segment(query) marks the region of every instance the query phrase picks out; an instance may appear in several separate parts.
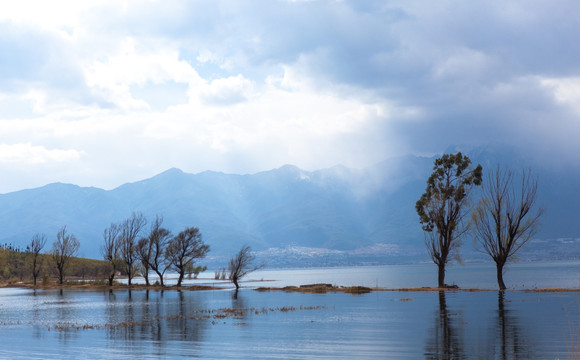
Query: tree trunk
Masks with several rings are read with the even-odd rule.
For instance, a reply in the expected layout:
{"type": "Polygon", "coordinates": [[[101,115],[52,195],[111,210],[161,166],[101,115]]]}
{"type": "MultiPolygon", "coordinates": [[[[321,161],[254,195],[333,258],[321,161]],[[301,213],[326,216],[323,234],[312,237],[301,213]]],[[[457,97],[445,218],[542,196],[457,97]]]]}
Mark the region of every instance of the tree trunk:
{"type": "Polygon", "coordinates": [[[62,266],[57,266],[59,280],[59,284],[63,285],[64,275],[64,267],[62,266]]]}
{"type": "Polygon", "coordinates": [[[497,276],[498,285],[500,290],[506,290],[507,287],[506,286],[503,280],[503,269],[505,262],[504,262],[498,261],[500,262],[496,262],[497,276]]]}
{"type": "Polygon", "coordinates": [[[442,262],[438,264],[437,263],[438,269],[438,287],[440,288],[444,288],[445,286],[445,264],[446,263],[442,262]]]}
{"type": "Polygon", "coordinates": [[[163,278],[163,274],[156,270],[154,270],[158,276],[159,278],[160,285],[163,287],[164,285],[163,278]]]}
{"type": "Polygon", "coordinates": [[[109,286],[113,286],[114,276],[115,278],[115,273],[113,272],[110,276],[109,274],[108,283],[109,281],[109,286]]]}
{"type": "Polygon", "coordinates": [[[178,282],[177,283],[177,287],[180,287],[182,283],[182,281],[184,277],[184,271],[180,271],[179,274],[178,282]]]}

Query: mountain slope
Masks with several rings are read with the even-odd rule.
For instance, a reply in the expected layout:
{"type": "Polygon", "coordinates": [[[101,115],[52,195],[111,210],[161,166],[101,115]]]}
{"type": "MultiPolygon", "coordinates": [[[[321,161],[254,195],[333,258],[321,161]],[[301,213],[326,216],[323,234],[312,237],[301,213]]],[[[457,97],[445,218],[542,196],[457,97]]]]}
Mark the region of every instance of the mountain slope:
{"type": "MultiPolygon", "coordinates": [[[[38,188],[0,195],[0,243],[10,243],[24,248],[34,233],[45,233],[51,245],[59,228],[64,225],[80,239],[82,256],[98,258],[103,230],[112,222],[122,221],[134,211],[142,212],[151,221],[157,214],[164,217],[164,225],[175,234],[188,226],[198,226],[214,255],[230,255],[243,244],[249,244],[256,250],[293,247],[319,248],[352,252],[358,249],[388,249],[389,253],[402,255],[414,253],[424,254],[423,237],[413,205],[425,188],[425,181],[432,170],[433,158],[406,156],[388,160],[365,169],[351,169],[340,166],[311,172],[289,165],[273,170],[250,175],[234,175],[208,171],[197,174],[187,174],[178,169],[170,169],[149,179],[123,185],[110,191],[57,183],[38,188]]],[[[577,185],[578,171],[553,169],[534,163],[505,146],[490,145],[466,150],[474,163],[481,163],[486,171],[501,162],[515,168],[529,165],[540,178],[539,201],[546,209],[538,239],[577,238],[580,234],[580,225],[576,215],[580,206],[580,190],[577,185]]],[[[470,253],[471,240],[466,240],[464,250],[470,253]]],[[[462,148],[450,148],[451,153],[462,148]]]]}

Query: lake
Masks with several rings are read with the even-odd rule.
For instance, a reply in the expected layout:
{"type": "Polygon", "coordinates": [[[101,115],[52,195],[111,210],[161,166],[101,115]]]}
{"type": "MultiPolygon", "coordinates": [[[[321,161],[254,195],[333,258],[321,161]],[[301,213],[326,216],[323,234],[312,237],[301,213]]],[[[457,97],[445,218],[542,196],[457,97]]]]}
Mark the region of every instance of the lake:
{"type": "MultiPolygon", "coordinates": [[[[318,282],[340,285],[358,285],[388,287],[432,286],[436,278],[436,268],[433,264],[410,265],[324,269],[265,270],[251,274],[236,298],[229,284],[221,283],[225,290],[205,291],[116,291],[0,289],[0,358],[20,359],[43,358],[53,359],[168,358],[195,357],[211,359],[338,359],[494,358],[498,359],[527,358],[544,359],[569,358],[580,344],[579,311],[580,292],[541,293],[518,291],[458,291],[436,292],[380,291],[359,295],[339,293],[313,294],[253,291],[251,287],[295,285],[318,282]]],[[[576,262],[514,264],[506,275],[506,282],[514,288],[553,287],[579,287],[580,263],[576,262]]],[[[495,288],[493,268],[490,264],[470,264],[450,268],[447,281],[463,287],[495,288]]],[[[186,281],[191,284],[218,284],[207,272],[202,279],[186,281]]]]}

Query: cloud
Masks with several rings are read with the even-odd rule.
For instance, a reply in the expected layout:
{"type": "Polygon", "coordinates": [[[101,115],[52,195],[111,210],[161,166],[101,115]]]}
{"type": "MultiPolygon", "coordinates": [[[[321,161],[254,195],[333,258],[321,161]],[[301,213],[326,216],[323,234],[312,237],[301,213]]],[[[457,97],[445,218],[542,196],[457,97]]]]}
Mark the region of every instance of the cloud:
{"type": "Polygon", "coordinates": [[[2,143],[0,146],[0,163],[40,164],[51,162],[73,162],[79,160],[81,157],[82,153],[73,149],[64,150],[60,149],[47,149],[42,146],[35,146],[28,143],[8,144],[2,143]]]}
{"type": "Polygon", "coordinates": [[[56,1],[49,5],[35,0],[0,6],[0,84],[0,144],[5,143],[3,169],[18,176],[110,187],[149,176],[172,166],[194,172],[208,169],[244,173],[266,170],[288,163],[311,169],[336,165],[363,166],[405,153],[426,154],[441,152],[452,144],[506,142],[539,154],[548,153],[561,160],[572,161],[578,150],[579,47],[573,36],[580,25],[580,4],[570,0],[540,3],[469,1],[305,1],[121,1],[96,0],[79,2],[56,1]],[[15,170],[20,163],[27,168],[23,173],[15,170]],[[74,163],[76,167],[68,172],[63,166],[74,163]]]}
{"type": "Polygon", "coordinates": [[[253,87],[253,83],[240,74],[234,77],[221,78],[213,80],[202,88],[199,95],[204,102],[217,105],[230,105],[247,100],[251,94],[253,87]]]}

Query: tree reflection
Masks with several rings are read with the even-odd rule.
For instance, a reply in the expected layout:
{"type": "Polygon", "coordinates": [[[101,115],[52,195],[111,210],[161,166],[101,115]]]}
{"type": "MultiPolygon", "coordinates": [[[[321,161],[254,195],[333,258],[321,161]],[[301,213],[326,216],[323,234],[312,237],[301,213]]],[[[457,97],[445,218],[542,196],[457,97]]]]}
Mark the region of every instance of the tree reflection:
{"type": "Polygon", "coordinates": [[[493,345],[487,348],[493,349],[494,354],[489,354],[493,357],[504,360],[508,359],[527,358],[533,354],[530,349],[525,340],[528,336],[523,336],[520,321],[516,314],[509,306],[510,301],[505,299],[505,291],[498,291],[498,306],[496,326],[494,328],[493,345]]]}
{"type": "Polygon", "coordinates": [[[455,320],[457,314],[449,312],[447,307],[445,291],[439,291],[439,308],[436,314],[435,321],[435,325],[427,339],[425,355],[427,359],[464,359],[468,357],[465,355],[464,344],[462,334],[458,328],[459,323],[455,320]]]}
{"type": "MultiPolygon", "coordinates": [[[[174,338],[178,338],[179,340],[196,341],[200,340],[200,334],[201,322],[195,320],[195,316],[197,308],[197,304],[189,299],[183,291],[177,291],[177,302],[169,310],[172,312],[166,317],[167,325],[174,338]]],[[[191,295],[189,292],[187,295],[191,295]]]]}
{"type": "Polygon", "coordinates": [[[170,340],[185,340],[197,343],[201,340],[203,330],[207,325],[208,321],[198,302],[193,301],[194,293],[177,291],[168,293],[160,291],[147,291],[120,292],[108,293],[106,297],[107,305],[106,309],[108,335],[111,340],[122,339],[127,341],[144,340],[149,340],[156,344],[160,355],[166,353],[164,349],[170,340]]]}

